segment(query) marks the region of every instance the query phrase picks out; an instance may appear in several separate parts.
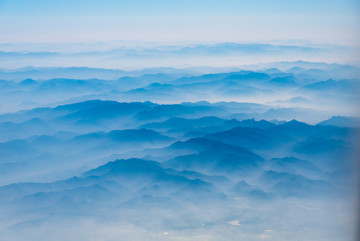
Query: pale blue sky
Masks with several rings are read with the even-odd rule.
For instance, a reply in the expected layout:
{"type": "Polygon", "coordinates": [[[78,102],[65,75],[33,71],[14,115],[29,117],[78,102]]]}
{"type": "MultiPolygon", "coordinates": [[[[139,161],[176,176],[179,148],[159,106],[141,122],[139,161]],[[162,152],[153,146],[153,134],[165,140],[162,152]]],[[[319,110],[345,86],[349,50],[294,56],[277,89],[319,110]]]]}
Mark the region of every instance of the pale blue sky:
{"type": "Polygon", "coordinates": [[[1,42],[71,42],[94,41],[123,40],[168,41],[232,41],[243,42],[298,39],[339,44],[356,44],[358,37],[359,15],[360,9],[358,1],[354,0],[224,0],[180,0],[176,1],[164,0],[32,0],[0,0],[0,22],[1,42]]]}

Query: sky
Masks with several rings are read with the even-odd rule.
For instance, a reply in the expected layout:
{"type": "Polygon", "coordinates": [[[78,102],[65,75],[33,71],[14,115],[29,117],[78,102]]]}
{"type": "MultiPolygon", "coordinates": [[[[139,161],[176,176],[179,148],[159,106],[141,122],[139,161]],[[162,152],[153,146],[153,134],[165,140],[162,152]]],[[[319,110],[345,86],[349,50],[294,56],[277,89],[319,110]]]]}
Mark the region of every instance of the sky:
{"type": "Polygon", "coordinates": [[[0,0],[0,43],[47,42],[99,42],[121,40],[164,41],[235,42],[249,42],[303,40],[324,43],[347,45],[357,45],[359,34],[357,29],[359,25],[360,1],[354,0],[228,0],[179,0],[175,1],[163,0],[54,0],[0,0]]]}

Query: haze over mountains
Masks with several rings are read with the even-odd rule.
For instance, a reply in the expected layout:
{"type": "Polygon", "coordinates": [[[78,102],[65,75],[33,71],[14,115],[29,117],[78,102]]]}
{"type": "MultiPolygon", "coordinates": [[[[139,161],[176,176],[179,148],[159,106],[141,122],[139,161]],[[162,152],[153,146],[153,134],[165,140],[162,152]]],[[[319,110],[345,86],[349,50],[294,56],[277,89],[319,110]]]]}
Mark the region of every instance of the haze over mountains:
{"type": "Polygon", "coordinates": [[[344,50],[339,48],[324,49],[313,46],[279,46],[264,44],[250,45],[228,43],[215,45],[192,45],[187,47],[163,46],[109,50],[103,49],[92,52],[75,51],[52,52],[47,49],[27,53],[20,47],[0,45],[5,50],[0,53],[0,59],[5,61],[0,72],[0,151],[0,240],[50,240],[81,240],[278,240],[315,240],[320,241],[351,240],[354,231],[357,181],[357,149],[359,126],[359,114],[357,108],[359,88],[358,67],[345,64],[332,64],[310,61],[289,61],[284,55],[295,56],[317,54],[325,58],[326,54],[344,50]],[[224,62],[218,65],[210,63],[226,57],[229,62],[234,58],[254,56],[265,57],[281,52],[284,61],[244,66],[224,62]],[[148,63],[156,60],[150,68],[127,69],[99,68],[98,61],[121,66],[122,61],[143,61],[148,63]],[[193,65],[179,67],[173,60],[195,59],[206,56],[205,66],[193,65]],[[88,57],[98,69],[83,61],[85,67],[74,67],[72,62],[61,65],[69,59],[78,63],[88,57]],[[174,66],[163,64],[170,61],[174,66]]]}
{"type": "MultiPolygon", "coordinates": [[[[229,68],[245,65],[257,65],[261,63],[282,62],[291,62],[299,60],[316,62],[358,64],[358,59],[352,54],[358,51],[358,47],[320,44],[308,42],[299,43],[289,42],[259,43],[211,42],[206,43],[200,42],[174,42],[118,41],[108,42],[68,43],[20,43],[8,44],[0,43],[0,60],[2,64],[1,69],[10,69],[34,67],[81,67],[85,66],[93,68],[120,69],[132,70],[137,69],[171,67],[181,69],[202,66],[209,66],[221,68],[229,68]]],[[[281,68],[281,64],[275,67],[281,68]]],[[[111,71],[107,74],[111,75],[111,71]]]]}
{"type": "MultiPolygon", "coordinates": [[[[57,231],[54,225],[64,227],[73,239],[97,236],[101,239],[134,237],[135,232],[140,240],[145,235],[151,235],[153,240],[179,237],[201,238],[203,231],[211,235],[211,240],[228,240],[240,235],[254,241],[266,230],[271,230],[271,237],[282,238],[295,234],[272,217],[272,212],[280,213],[279,204],[296,213],[296,220],[283,213],[277,214],[292,227],[312,223],[300,231],[303,237],[312,237],[314,232],[319,232],[319,241],[343,236],[347,231],[327,231],[328,224],[320,220],[309,220],[309,216],[298,216],[314,209],[326,219],[339,218],[337,212],[348,210],[343,205],[347,205],[355,180],[350,167],[354,165],[348,149],[354,148],[354,135],[358,130],[357,122],[351,119],[336,117],[315,126],[293,120],[286,122],[249,119],[243,120],[224,118],[235,114],[238,110],[256,108],[250,104],[220,103],[216,104],[200,103],[173,105],[160,105],[148,102],[128,103],[94,100],[50,108],[43,108],[1,115],[2,128],[9,131],[0,144],[1,159],[1,209],[4,214],[1,220],[1,229],[7,239],[19,240],[24,235],[34,238],[44,239],[45,230],[52,230],[58,240],[69,237],[57,231]],[[107,228],[115,226],[132,228],[108,234],[107,228]],[[77,231],[69,230],[69,220],[79,225],[77,231]],[[324,200],[333,200],[324,207],[324,200]],[[97,225],[96,231],[92,229],[92,225],[97,225]],[[20,119],[23,123],[13,123],[20,119]],[[244,230],[239,225],[250,228],[244,230]],[[210,209],[211,213],[204,212],[210,209]]],[[[340,220],[347,221],[347,216],[340,220]]]]}
{"type": "Polygon", "coordinates": [[[237,69],[230,70],[210,68],[199,70],[164,68],[157,68],[133,71],[131,72],[118,70],[83,68],[34,68],[30,70],[13,70],[0,72],[1,101],[6,101],[7,105],[3,105],[0,110],[3,113],[39,107],[54,106],[96,99],[130,102],[137,101],[142,102],[149,101],[161,104],[207,101],[212,103],[217,102],[244,102],[262,104],[264,108],[253,111],[263,114],[262,118],[283,119],[289,119],[288,113],[292,112],[292,117],[303,121],[316,122],[329,118],[334,115],[341,115],[350,116],[354,115],[354,104],[358,99],[357,91],[359,87],[357,79],[357,68],[350,66],[332,64],[334,65],[298,61],[294,62],[283,63],[285,70],[270,67],[252,71],[237,69]],[[306,113],[308,118],[301,119],[306,113]],[[204,74],[203,71],[214,72],[204,74]]]}
{"type": "Polygon", "coordinates": [[[151,0],[20,0],[12,1],[0,0],[0,241],[312,241],[360,241],[359,196],[359,167],[360,113],[358,108],[360,88],[359,2],[352,0],[304,0],[300,1],[228,0],[183,0],[179,1],[151,0]]]}

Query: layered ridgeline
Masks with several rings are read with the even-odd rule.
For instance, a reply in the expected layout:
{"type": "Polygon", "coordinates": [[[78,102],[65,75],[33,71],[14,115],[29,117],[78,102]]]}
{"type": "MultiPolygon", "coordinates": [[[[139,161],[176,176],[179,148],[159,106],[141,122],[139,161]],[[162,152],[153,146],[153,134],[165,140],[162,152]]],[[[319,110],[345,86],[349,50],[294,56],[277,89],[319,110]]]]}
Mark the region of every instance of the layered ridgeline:
{"type": "Polygon", "coordinates": [[[354,227],[356,172],[355,155],[359,122],[354,106],[358,81],[351,77],[352,66],[313,64],[300,62],[286,71],[272,68],[256,71],[237,71],[207,74],[195,74],[188,70],[148,70],[127,76],[121,71],[104,71],[116,77],[107,80],[63,78],[69,69],[64,69],[48,80],[46,70],[1,73],[1,97],[4,104],[0,118],[0,231],[2,240],[50,240],[82,240],[293,240],[295,236],[302,240],[335,241],[351,235],[354,227]],[[6,114],[7,109],[25,107],[31,108],[6,114]],[[332,80],[326,77],[332,73],[332,80]]]}
{"type": "MultiPolygon", "coordinates": [[[[149,101],[162,104],[207,101],[212,103],[217,102],[246,102],[262,104],[269,106],[286,108],[297,107],[297,109],[269,110],[266,117],[270,117],[274,119],[288,119],[290,114],[294,118],[304,121],[313,123],[321,121],[335,115],[342,115],[349,116],[354,115],[354,104],[357,100],[358,78],[359,69],[353,66],[334,64],[315,63],[299,61],[297,62],[285,62],[254,66],[257,70],[250,71],[239,68],[191,68],[185,69],[163,68],[155,68],[133,71],[87,68],[31,68],[12,70],[0,70],[0,101],[7,104],[1,107],[0,112],[3,113],[39,107],[55,106],[96,99],[111,100],[122,102],[144,102],[149,101]],[[309,108],[317,110],[309,115],[309,108]]],[[[253,111],[263,113],[264,108],[253,111]]]]}
{"type": "Polygon", "coordinates": [[[321,240],[334,240],[350,232],[348,209],[354,184],[352,151],[355,147],[354,138],[358,122],[355,118],[337,117],[312,125],[294,120],[287,121],[256,119],[246,119],[253,109],[258,110],[266,107],[252,104],[238,103],[186,103],[174,105],[162,105],[149,102],[125,103],[94,100],[50,108],[40,108],[1,116],[2,141],[0,145],[1,159],[1,169],[0,206],[2,214],[0,222],[2,236],[9,240],[19,240],[28,237],[44,240],[48,231],[54,235],[53,240],[73,240],[97,237],[96,240],[129,239],[171,240],[177,238],[216,240],[233,240],[239,236],[254,241],[266,236],[270,240],[287,240],[294,235],[321,240]],[[245,119],[232,118],[243,114],[245,119]],[[335,224],[339,229],[328,229],[335,224]]]}

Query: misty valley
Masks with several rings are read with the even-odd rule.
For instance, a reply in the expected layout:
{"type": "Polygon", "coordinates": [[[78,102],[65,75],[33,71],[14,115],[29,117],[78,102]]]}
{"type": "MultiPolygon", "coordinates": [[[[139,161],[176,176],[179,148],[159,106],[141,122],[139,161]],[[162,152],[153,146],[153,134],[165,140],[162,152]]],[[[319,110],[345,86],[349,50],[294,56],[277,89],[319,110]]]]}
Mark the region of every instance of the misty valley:
{"type": "Polygon", "coordinates": [[[127,71],[87,68],[38,68],[0,71],[0,99],[3,105],[0,116],[0,240],[6,240],[249,240],[313,240],[322,241],[339,240],[354,233],[357,206],[355,202],[357,134],[360,126],[356,108],[358,85],[355,66],[298,61],[275,63],[247,70],[239,69],[205,68],[191,69],[157,68],[127,71]]]}

